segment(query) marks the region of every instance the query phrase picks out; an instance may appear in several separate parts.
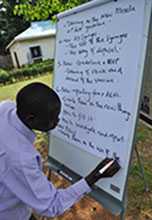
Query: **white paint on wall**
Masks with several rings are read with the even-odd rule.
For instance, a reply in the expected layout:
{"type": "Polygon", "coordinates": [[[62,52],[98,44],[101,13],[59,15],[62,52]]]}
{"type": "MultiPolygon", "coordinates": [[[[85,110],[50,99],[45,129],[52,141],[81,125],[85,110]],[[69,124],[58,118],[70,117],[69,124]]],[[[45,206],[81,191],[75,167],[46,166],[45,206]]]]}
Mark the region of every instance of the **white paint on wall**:
{"type": "Polygon", "coordinates": [[[48,36],[41,38],[32,39],[28,39],[23,41],[16,42],[10,47],[10,51],[14,67],[17,67],[17,63],[14,54],[16,52],[18,58],[19,64],[20,66],[32,63],[31,53],[30,51],[30,47],[40,46],[42,54],[42,60],[50,59],[54,58],[55,41],[55,37],[54,35],[52,36],[48,36]]]}

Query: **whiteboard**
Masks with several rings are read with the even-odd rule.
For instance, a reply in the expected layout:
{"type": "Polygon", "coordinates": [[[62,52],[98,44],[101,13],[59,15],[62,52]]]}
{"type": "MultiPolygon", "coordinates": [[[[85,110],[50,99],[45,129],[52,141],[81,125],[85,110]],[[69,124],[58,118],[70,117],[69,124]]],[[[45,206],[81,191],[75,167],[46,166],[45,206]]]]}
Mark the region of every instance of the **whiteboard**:
{"type": "Polygon", "coordinates": [[[121,171],[112,178],[108,178],[98,182],[97,185],[105,191],[119,200],[123,199],[124,192],[127,178],[131,155],[139,103],[143,74],[144,60],[148,30],[148,25],[145,32],[145,16],[146,0],[119,0],[103,4],[95,3],[100,1],[94,1],[71,11],[59,15],[59,20],[57,24],[57,33],[56,46],[55,65],[54,88],[59,95],[62,101],[62,108],[59,125],[55,130],[51,132],[50,141],[50,150],[49,155],[53,157],[79,174],[85,176],[105,157],[112,157],[117,159],[122,167],[121,171]]]}

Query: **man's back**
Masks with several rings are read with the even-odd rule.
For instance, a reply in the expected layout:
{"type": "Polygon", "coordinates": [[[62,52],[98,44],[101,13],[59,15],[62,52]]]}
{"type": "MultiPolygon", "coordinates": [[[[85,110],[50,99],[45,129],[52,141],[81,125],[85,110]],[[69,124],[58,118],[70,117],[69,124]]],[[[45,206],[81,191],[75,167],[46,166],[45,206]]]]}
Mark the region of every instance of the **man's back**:
{"type": "Polygon", "coordinates": [[[82,179],[76,183],[66,189],[56,189],[47,179],[44,175],[41,169],[41,161],[40,154],[34,149],[33,144],[35,137],[34,132],[22,123],[22,122],[17,115],[16,111],[16,107],[14,102],[7,102],[0,104],[0,125],[1,123],[0,132],[0,220],[28,220],[31,214],[31,210],[29,207],[33,208],[36,212],[42,215],[53,217],[61,214],[70,207],[84,195],[84,193],[90,192],[90,188],[84,179],[82,179]]]}
{"type": "Polygon", "coordinates": [[[106,170],[104,174],[100,174],[100,169],[112,159],[107,158],[100,163],[87,177],[81,179],[74,184],[64,189],[56,189],[51,182],[48,181],[42,170],[40,154],[34,149],[33,144],[35,137],[34,129],[43,132],[50,131],[56,127],[59,121],[59,116],[61,109],[61,101],[56,92],[44,84],[42,83],[31,83],[20,90],[17,94],[16,99],[16,103],[9,101],[7,101],[0,103],[0,220],[29,220],[31,213],[30,208],[34,209],[40,215],[52,217],[62,214],[87,193],[91,191],[90,185],[91,186],[102,177],[112,177],[120,168],[116,161],[110,168],[106,170]]]}
{"type": "MultiPolygon", "coordinates": [[[[0,219],[3,220],[17,219],[18,220],[29,219],[29,218],[31,214],[31,210],[18,198],[16,196],[7,186],[5,183],[5,179],[7,179],[9,174],[10,166],[19,166],[20,164],[19,159],[20,161],[20,152],[24,153],[21,142],[26,143],[27,141],[25,137],[19,131],[17,126],[16,125],[14,114],[16,114],[16,108],[15,103],[10,101],[5,101],[7,102],[2,102],[0,105],[0,160],[0,219]]],[[[13,178],[11,184],[13,185],[13,178]]],[[[11,182],[11,177],[10,180],[11,182]]],[[[16,187],[18,186],[13,186],[16,187]]]]}

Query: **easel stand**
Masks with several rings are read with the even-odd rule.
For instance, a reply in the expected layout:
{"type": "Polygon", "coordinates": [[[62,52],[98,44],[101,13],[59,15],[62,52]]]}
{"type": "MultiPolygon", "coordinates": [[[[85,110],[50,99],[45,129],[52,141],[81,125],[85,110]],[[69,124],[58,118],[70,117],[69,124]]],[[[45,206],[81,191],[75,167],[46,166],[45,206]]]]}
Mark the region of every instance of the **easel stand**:
{"type": "Polygon", "coordinates": [[[140,176],[143,180],[144,184],[144,190],[145,192],[149,192],[149,188],[148,183],[146,179],[144,167],[143,162],[137,148],[137,146],[135,146],[135,150],[138,162],[140,169],[140,176]]]}
{"type": "MultiPolygon", "coordinates": [[[[140,169],[140,177],[143,179],[144,183],[144,190],[145,192],[149,192],[149,188],[148,183],[146,179],[145,172],[142,159],[138,151],[137,146],[135,146],[135,151],[137,158],[140,169]]],[[[61,164],[59,165],[60,164],[57,165],[56,161],[52,160],[51,161],[51,157],[50,159],[49,168],[48,175],[48,179],[51,180],[51,171],[53,170],[57,172],[61,167],[62,166],[61,164]]],[[[120,220],[125,220],[125,213],[126,207],[122,208],[121,207],[120,216],[120,220]]],[[[98,190],[95,186],[95,191],[93,193],[93,197],[98,200],[101,200],[99,199],[100,193],[98,191],[98,190]]],[[[111,204],[112,207],[114,205],[109,201],[108,197],[105,197],[104,202],[107,203],[111,204]]],[[[40,217],[39,220],[45,220],[48,218],[44,217],[40,217]]],[[[127,203],[127,202],[126,200],[124,203],[125,206],[127,203]]],[[[116,208],[117,209],[115,206],[114,209],[116,208]]],[[[125,199],[127,200],[127,198],[125,199]]]]}
{"type": "MultiPolygon", "coordinates": [[[[125,201],[121,202],[113,197],[110,196],[105,192],[98,187],[96,186],[95,186],[92,188],[92,192],[88,194],[101,204],[105,209],[109,210],[112,214],[116,216],[120,216],[120,220],[125,220],[125,213],[127,202],[127,198],[126,196],[125,201]]],[[[56,172],[61,175],[66,179],[73,183],[79,180],[81,177],[77,174],[62,164],[57,161],[53,158],[49,156],[49,177],[47,178],[51,179],[51,170],[56,172]],[[61,171],[63,172],[60,172],[61,171]]]]}

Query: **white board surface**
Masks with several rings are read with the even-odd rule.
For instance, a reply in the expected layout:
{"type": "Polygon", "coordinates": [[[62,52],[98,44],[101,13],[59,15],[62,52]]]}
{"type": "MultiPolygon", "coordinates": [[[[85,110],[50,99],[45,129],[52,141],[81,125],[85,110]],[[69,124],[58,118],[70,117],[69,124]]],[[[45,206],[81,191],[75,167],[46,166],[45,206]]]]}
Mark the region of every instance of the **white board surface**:
{"type": "Polygon", "coordinates": [[[98,183],[100,187],[121,201],[123,196],[131,154],[139,100],[142,81],[143,63],[144,44],[146,36],[144,27],[145,23],[145,0],[118,0],[117,2],[113,1],[109,3],[90,8],[76,13],[61,17],[58,22],[55,63],[55,67],[54,88],[59,95],[62,101],[62,110],[58,127],[52,133],[52,138],[57,139],[59,144],[58,149],[50,150],[50,155],[70,166],[75,171],[85,175],[85,171],[90,171],[93,167],[89,167],[89,159],[85,161],[85,157],[94,159],[93,165],[107,156],[118,159],[122,168],[120,172],[112,178],[107,179],[98,183]],[[70,158],[65,156],[66,152],[70,152],[70,158]],[[81,151],[83,156],[78,157],[81,151]],[[63,148],[65,153],[62,153],[63,148]]]}

